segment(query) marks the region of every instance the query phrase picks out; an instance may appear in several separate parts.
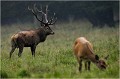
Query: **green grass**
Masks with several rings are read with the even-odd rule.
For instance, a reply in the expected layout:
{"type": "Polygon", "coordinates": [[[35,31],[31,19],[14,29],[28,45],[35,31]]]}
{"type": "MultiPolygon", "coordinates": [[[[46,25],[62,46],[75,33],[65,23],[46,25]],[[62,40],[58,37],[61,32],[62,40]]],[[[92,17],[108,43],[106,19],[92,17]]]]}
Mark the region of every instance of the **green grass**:
{"type": "Polygon", "coordinates": [[[91,23],[79,22],[73,22],[69,23],[62,23],[52,27],[55,33],[55,35],[48,36],[45,42],[38,45],[36,51],[36,58],[32,57],[31,53],[30,48],[24,48],[24,50],[21,58],[18,58],[18,49],[12,54],[12,58],[10,60],[9,57],[9,53],[11,48],[10,45],[10,39],[11,35],[19,31],[24,28],[26,29],[30,29],[33,28],[34,25],[30,24],[15,24],[1,27],[1,74],[2,77],[17,78],[43,78],[119,78],[119,29],[117,24],[115,28],[103,27],[105,28],[92,28],[90,24],[91,23]],[[78,69],[78,64],[76,58],[74,57],[73,50],[72,50],[75,39],[82,36],[86,37],[93,45],[94,47],[95,54],[97,54],[102,58],[109,54],[110,55],[107,61],[106,61],[108,65],[107,69],[104,71],[99,70],[92,62],[91,67],[91,71],[85,71],[84,66],[83,67],[82,72],[79,72],[78,69]]]}

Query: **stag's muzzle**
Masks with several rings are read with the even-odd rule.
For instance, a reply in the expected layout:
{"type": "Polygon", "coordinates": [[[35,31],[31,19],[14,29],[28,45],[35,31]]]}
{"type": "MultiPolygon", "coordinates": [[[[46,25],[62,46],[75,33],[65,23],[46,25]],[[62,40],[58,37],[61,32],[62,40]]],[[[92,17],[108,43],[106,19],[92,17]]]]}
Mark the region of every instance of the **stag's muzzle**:
{"type": "Polygon", "coordinates": [[[51,32],[51,35],[56,34],[53,32],[51,32]]]}

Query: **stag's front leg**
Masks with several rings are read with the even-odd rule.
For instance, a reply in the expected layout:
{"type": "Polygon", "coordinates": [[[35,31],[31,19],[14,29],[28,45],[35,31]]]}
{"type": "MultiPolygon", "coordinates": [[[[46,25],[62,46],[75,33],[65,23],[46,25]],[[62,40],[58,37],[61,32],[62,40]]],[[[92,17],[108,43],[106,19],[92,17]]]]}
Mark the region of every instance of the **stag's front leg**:
{"type": "Polygon", "coordinates": [[[32,46],[31,47],[32,56],[36,57],[35,56],[35,53],[36,45],[32,46]]]}

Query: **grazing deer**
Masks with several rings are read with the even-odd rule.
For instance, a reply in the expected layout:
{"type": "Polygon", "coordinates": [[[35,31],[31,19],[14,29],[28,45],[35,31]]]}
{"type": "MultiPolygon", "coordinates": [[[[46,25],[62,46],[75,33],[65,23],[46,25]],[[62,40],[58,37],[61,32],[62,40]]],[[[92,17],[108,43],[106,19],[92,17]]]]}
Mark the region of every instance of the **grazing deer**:
{"type": "Polygon", "coordinates": [[[38,9],[34,3],[34,8],[32,9],[30,9],[28,5],[28,10],[30,10],[36,18],[41,24],[41,27],[37,29],[24,31],[21,31],[15,34],[11,37],[11,44],[12,48],[10,52],[10,59],[12,54],[16,48],[19,48],[19,51],[18,56],[20,57],[23,51],[24,46],[25,47],[29,47],[31,48],[32,56],[34,56],[35,58],[35,53],[36,47],[40,42],[44,42],[45,41],[47,36],[49,35],[53,35],[54,33],[49,26],[50,25],[54,25],[57,20],[57,18],[54,18],[55,14],[55,12],[53,17],[51,17],[51,18],[48,22],[47,17],[48,11],[48,7],[47,5],[44,13],[42,10],[42,6],[40,11],[39,9],[38,11],[38,9]],[[38,17],[37,13],[42,13],[42,18],[41,21],[38,17]],[[43,15],[45,19],[45,23],[43,20],[43,15]]]}
{"type": "MultiPolygon", "coordinates": [[[[87,40],[86,39],[85,37],[80,37],[75,40],[73,51],[74,49],[74,54],[76,57],[79,64],[79,71],[83,70],[82,69],[82,61],[85,60],[85,68],[86,70],[90,70],[90,62],[94,62],[92,63],[96,64],[97,67],[102,70],[102,69],[106,69],[107,66],[104,60],[99,60],[99,59],[98,55],[95,55],[93,51],[93,47],[91,43],[87,40]]],[[[107,60],[108,57],[109,56],[105,57],[107,60]]]]}

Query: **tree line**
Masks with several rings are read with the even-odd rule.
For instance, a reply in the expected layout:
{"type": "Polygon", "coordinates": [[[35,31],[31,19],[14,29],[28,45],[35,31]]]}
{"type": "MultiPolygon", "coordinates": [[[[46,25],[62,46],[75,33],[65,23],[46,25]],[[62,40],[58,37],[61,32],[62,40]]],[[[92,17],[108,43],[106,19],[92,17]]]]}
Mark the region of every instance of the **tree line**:
{"type": "Polygon", "coordinates": [[[68,18],[73,18],[73,20],[86,19],[91,22],[94,27],[97,26],[103,27],[106,24],[111,27],[113,27],[114,26],[116,21],[118,21],[118,17],[115,21],[114,16],[119,16],[119,1],[2,1],[1,4],[1,23],[2,25],[6,24],[10,24],[18,22],[26,23],[27,22],[32,22],[34,21],[33,16],[33,14],[28,10],[28,6],[33,7],[34,3],[35,5],[36,3],[37,7],[48,5],[49,7],[49,15],[48,17],[53,15],[54,11],[56,14],[57,19],[58,17],[58,21],[67,21],[70,19],[68,18]]]}

